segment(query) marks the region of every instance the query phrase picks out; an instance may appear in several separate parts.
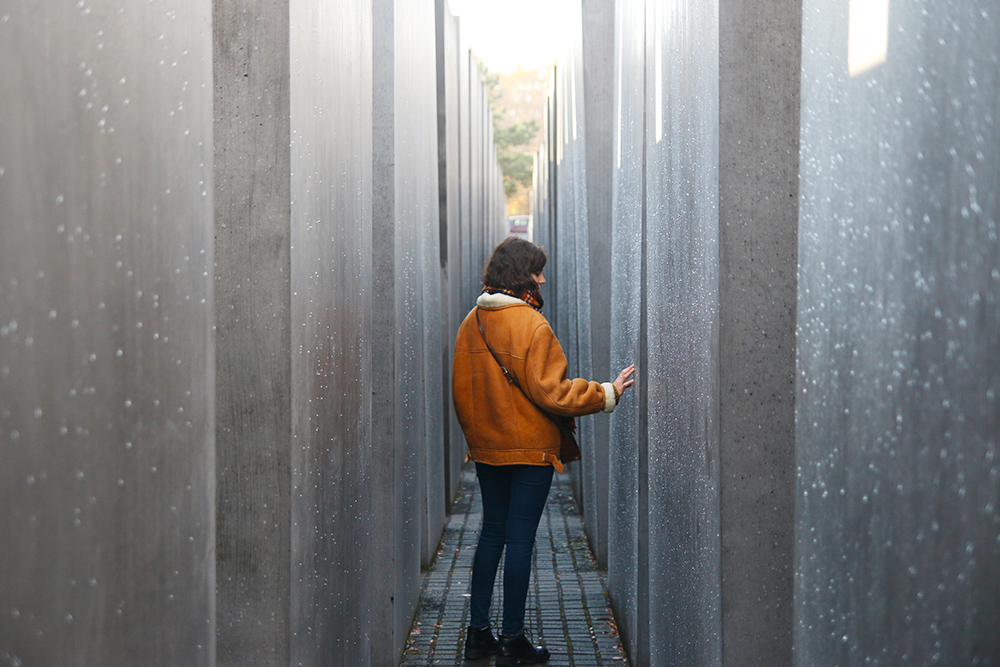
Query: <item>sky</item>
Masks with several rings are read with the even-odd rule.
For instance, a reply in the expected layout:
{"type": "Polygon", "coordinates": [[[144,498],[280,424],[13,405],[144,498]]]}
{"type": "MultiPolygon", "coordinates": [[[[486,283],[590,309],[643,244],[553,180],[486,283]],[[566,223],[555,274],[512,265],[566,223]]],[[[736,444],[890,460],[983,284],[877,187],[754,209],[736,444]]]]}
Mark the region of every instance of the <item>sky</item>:
{"type": "Polygon", "coordinates": [[[525,69],[545,69],[562,50],[561,39],[563,32],[558,27],[567,21],[562,8],[565,0],[448,0],[452,13],[460,17],[460,30],[475,54],[479,56],[490,71],[511,74],[520,63],[525,69]]]}

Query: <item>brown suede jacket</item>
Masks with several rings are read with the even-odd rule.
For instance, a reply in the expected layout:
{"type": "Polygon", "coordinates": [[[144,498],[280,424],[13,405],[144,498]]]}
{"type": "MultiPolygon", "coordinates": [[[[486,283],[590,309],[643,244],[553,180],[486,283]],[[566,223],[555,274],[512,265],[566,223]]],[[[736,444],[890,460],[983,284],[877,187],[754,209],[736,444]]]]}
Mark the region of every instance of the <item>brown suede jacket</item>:
{"type": "Polygon", "coordinates": [[[580,379],[567,379],[567,359],[546,318],[522,300],[502,294],[484,294],[477,299],[483,330],[493,350],[507,369],[515,375],[524,391],[507,382],[498,364],[489,351],[478,328],[475,308],[469,313],[459,328],[456,340],[452,384],[454,406],[469,448],[468,458],[478,462],[495,465],[521,464],[552,465],[561,472],[559,429],[543,412],[572,417],[601,412],[613,412],[616,403],[612,384],[580,379]]]}

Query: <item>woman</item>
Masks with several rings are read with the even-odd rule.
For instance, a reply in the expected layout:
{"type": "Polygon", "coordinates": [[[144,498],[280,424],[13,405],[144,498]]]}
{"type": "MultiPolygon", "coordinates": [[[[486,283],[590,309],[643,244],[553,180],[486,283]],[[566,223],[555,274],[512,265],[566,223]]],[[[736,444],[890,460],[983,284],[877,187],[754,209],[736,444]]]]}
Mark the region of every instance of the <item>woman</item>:
{"type": "Polygon", "coordinates": [[[525,607],[535,535],[555,470],[561,471],[560,431],[552,417],[572,417],[614,410],[623,391],[633,384],[634,365],[622,370],[613,383],[567,379],[567,360],[545,317],[540,312],[543,302],[538,288],[546,282],[542,272],[548,258],[539,246],[513,236],[498,244],[483,272],[484,289],[475,306],[460,326],[456,340],[453,379],[454,406],[469,447],[468,457],[475,462],[483,503],[483,523],[473,565],[469,627],[466,634],[465,657],[474,660],[496,652],[498,665],[545,663],[550,654],[544,647],[533,646],[524,634],[525,607]],[[488,620],[494,582],[501,554],[505,547],[503,619],[500,638],[494,637],[488,620]]]}

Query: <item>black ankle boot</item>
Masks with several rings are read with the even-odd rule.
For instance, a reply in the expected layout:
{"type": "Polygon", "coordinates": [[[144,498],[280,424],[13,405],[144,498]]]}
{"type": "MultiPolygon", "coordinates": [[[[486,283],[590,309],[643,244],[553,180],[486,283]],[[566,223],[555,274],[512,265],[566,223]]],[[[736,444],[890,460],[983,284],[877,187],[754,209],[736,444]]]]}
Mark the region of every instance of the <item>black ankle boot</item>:
{"type": "Polygon", "coordinates": [[[540,664],[545,662],[550,658],[550,653],[546,648],[539,646],[533,646],[523,633],[515,639],[500,635],[496,664],[498,667],[522,664],[540,664]]]}
{"type": "Polygon", "coordinates": [[[481,629],[475,629],[470,626],[467,630],[465,644],[465,658],[469,660],[477,660],[497,652],[498,642],[492,633],[491,626],[481,629]]]}

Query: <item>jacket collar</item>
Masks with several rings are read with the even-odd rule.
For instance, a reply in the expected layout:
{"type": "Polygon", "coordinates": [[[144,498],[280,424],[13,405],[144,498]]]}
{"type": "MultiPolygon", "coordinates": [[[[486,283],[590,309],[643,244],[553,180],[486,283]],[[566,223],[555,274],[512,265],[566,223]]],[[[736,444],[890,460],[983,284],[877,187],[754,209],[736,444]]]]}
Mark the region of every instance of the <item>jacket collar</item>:
{"type": "Polygon", "coordinates": [[[487,308],[495,308],[512,305],[528,305],[525,301],[509,295],[501,293],[490,294],[488,293],[481,293],[477,299],[477,306],[487,308]]]}

